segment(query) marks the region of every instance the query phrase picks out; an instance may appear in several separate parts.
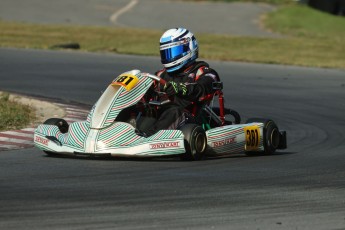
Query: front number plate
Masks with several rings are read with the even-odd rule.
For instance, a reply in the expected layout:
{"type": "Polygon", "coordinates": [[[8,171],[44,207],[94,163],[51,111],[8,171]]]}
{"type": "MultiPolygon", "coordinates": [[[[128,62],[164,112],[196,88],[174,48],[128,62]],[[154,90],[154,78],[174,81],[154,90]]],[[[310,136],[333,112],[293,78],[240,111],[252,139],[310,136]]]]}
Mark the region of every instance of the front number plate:
{"type": "Polygon", "coordinates": [[[123,74],[116,78],[116,80],[112,82],[112,85],[118,85],[122,86],[128,91],[129,91],[136,86],[136,85],[139,81],[138,77],[135,76],[131,74],[123,74]]]}

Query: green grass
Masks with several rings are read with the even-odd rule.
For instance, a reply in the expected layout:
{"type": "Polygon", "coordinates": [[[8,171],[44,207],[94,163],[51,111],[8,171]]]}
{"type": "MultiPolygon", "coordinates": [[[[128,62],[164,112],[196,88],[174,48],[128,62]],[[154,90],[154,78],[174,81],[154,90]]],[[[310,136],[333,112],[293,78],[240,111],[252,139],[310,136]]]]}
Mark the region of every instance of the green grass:
{"type": "MultiPolygon", "coordinates": [[[[338,68],[345,69],[345,18],[331,15],[297,4],[288,3],[284,0],[263,0],[259,2],[274,2],[280,6],[277,10],[266,15],[262,22],[266,28],[281,34],[282,38],[267,38],[245,37],[222,35],[196,34],[199,42],[201,58],[229,61],[239,61],[293,65],[317,67],[338,68]]],[[[39,25],[0,21],[0,47],[10,47],[44,49],[52,49],[52,45],[73,42],[79,42],[83,51],[98,52],[113,52],[125,54],[152,55],[159,55],[158,41],[163,31],[109,27],[98,27],[54,25],[39,25]]],[[[35,119],[32,109],[9,100],[8,94],[2,94],[0,98],[0,130],[9,129],[17,129],[25,126],[35,119]]]]}
{"type": "Polygon", "coordinates": [[[287,6],[269,14],[269,17],[265,21],[266,26],[277,32],[285,34],[296,37],[312,39],[319,42],[319,39],[326,39],[325,42],[341,40],[343,43],[345,34],[345,17],[336,16],[309,8],[310,7],[300,5],[298,6],[287,6]]]}
{"type": "MultiPolygon", "coordinates": [[[[245,37],[222,35],[196,34],[199,41],[201,58],[228,61],[239,61],[280,64],[335,68],[345,68],[345,45],[345,22],[344,18],[334,16],[299,5],[294,4],[290,6],[284,6],[266,16],[264,23],[268,28],[285,35],[281,38],[267,38],[245,37]]],[[[112,52],[124,54],[159,55],[158,41],[163,31],[109,27],[66,26],[48,25],[39,25],[20,23],[0,21],[0,47],[11,47],[45,49],[49,49],[56,44],[72,42],[79,42],[83,51],[112,52]]]]}
{"type": "Polygon", "coordinates": [[[9,94],[5,93],[1,94],[0,95],[0,131],[7,130],[18,129],[26,127],[34,120],[35,120],[35,113],[33,109],[29,106],[23,105],[16,102],[12,100],[10,100],[9,94]]]}
{"type": "Polygon", "coordinates": [[[5,47],[33,48],[42,49],[50,49],[53,45],[62,43],[77,42],[81,44],[83,50],[90,51],[105,51],[121,53],[133,53],[153,55],[156,54],[157,44],[156,39],[160,37],[160,32],[156,31],[148,31],[136,29],[127,29],[104,27],[88,27],[48,25],[40,25],[12,22],[0,21],[0,46],[5,47]]]}
{"type": "Polygon", "coordinates": [[[202,1],[217,2],[247,2],[262,3],[266,3],[276,5],[294,4],[296,2],[293,0],[182,0],[185,1],[194,1],[198,2],[202,1]]]}

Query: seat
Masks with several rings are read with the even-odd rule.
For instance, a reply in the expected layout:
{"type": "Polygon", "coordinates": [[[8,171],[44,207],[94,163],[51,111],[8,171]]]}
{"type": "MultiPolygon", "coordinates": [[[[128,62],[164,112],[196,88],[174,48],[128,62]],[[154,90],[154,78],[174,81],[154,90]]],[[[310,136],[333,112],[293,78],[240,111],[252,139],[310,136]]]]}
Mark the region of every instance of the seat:
{"type": "Polygon", "coordinates": [[[198,124],[202,125],[202,127],[206,130],[216,127],[233,124],[234,123],[238,125],[241,121],[240,115],[235,111],[228,108],[225,108],[224,103],[224,99],[222,90],[223,88],[223,83],[219,81],[213,83],[213,87],[214,93],[203,96],[205,97],[200,98],[198,102],[193,103],[191,112],[198,124]],[[211,107],[213,101],[215,97],[218,97],[218,101],[219,107],[211,107]],[[234,122],[229,121],[225,119],[225,115],[232,115],[234,118],[234,122]]]}

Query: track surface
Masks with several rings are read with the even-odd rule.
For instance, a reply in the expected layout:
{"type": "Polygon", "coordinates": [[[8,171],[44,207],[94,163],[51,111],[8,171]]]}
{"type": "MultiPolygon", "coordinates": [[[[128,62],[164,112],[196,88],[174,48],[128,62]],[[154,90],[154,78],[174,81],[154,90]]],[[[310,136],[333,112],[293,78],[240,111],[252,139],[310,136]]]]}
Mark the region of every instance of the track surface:
{"type": "Polygon", "coordinates": [[[170,28],[179,27],[185,27],[196,33],[210,33],[227,34],[248,36],[271,37],[279,37],[277,35],[262,29],[260,25],[260,18],[262,14],[272,11],[275,7],[265,4],[241,3],[224,3],[190,2],[171,0],[99,0],[95,1],[85,0],[61,0],[57,1],[53,0],[0,0],[0,18],[4,20],[17,21],[21,21],[33,23],[78,25],[117,26],[158,29],[163,31],[170,28]]]}
{"type": "MultiPolygon", "coordinates": [[[[183,162],[176,159],[135,160],[131,159],[97,160],[46,157],[42,152],[34,148],[21,150],[0,152],[0,229],[195,229],[345,229],[345,72],[340,70],[329,70],[268,65],[210,62],[222,77],[226,90],[226,104],[237,110],[246,118],[256,116],[270,117],[288,132],[288,149],[271,156],[255,157],[237,156],[193,162],[183,162]]],[[[0,49],[0,90],[4,90],[93,104],[110,81],[121,72],[135,68],[150,72],[160,67],[158,58],[96,54],[6,49],[0,49]]]]}

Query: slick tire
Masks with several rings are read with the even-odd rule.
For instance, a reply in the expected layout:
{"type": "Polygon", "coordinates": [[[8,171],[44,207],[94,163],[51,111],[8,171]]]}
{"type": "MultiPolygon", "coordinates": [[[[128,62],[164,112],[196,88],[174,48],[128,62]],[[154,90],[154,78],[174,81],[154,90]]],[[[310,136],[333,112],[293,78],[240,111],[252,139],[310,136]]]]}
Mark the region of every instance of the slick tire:
{"type": "MultiPolygon", "coordinates": [[[[51,119],[47,119],[43,124],[50,125],[54,125],[58,127],[61,133],[67,133],[69,128],[69,124],[63,119],[57,118],[49,118],[51,119]]],[[[45,151],[44,152],[49,156],[55,157],[60,155],[53,152],[45,151]]]]}
{"type": "Polygon", "coordinates": [[[247,152],[247,155],[256,155],[260,154],[269,155],[273,154],[279,146],[280,140],[280,134],[279,130],[277,126],[273,121],[269,119],[255,118],[251,118],[246,121],[246,123],[259,122],[264,124],[263,131],[263,135],[262,133],[263,139],[264,151],[262,152],[247,152]]]}
{"type": "Polygon", "coordinates": [[[184,141],[186,152],[185,154],[181,155],[181,159],[184,160],[200,160],[204,158],[207,146],[207,141],[206,134],[204,130],[201,126],[194,124],[185,124],[180,130],[183,132],[184,136],[184,141]]]}
{"type": "Polygon", "coordinates": [[[241,122],[241,118],[240,114],[236,111],[231,109],[229,109],[229,114],[233,116],[234,118],[235,119],[233,123],[236,124],[240,124],[241,122]]]}
{"type": "Polygon", "coordinates": [[[49,118],[51,119],[47,119],[43,124],[50,125],[54,125],[58,127],[61,133],[67,133],[68,131],[69,125],[64,119],[58,118],[49,118]]]}

